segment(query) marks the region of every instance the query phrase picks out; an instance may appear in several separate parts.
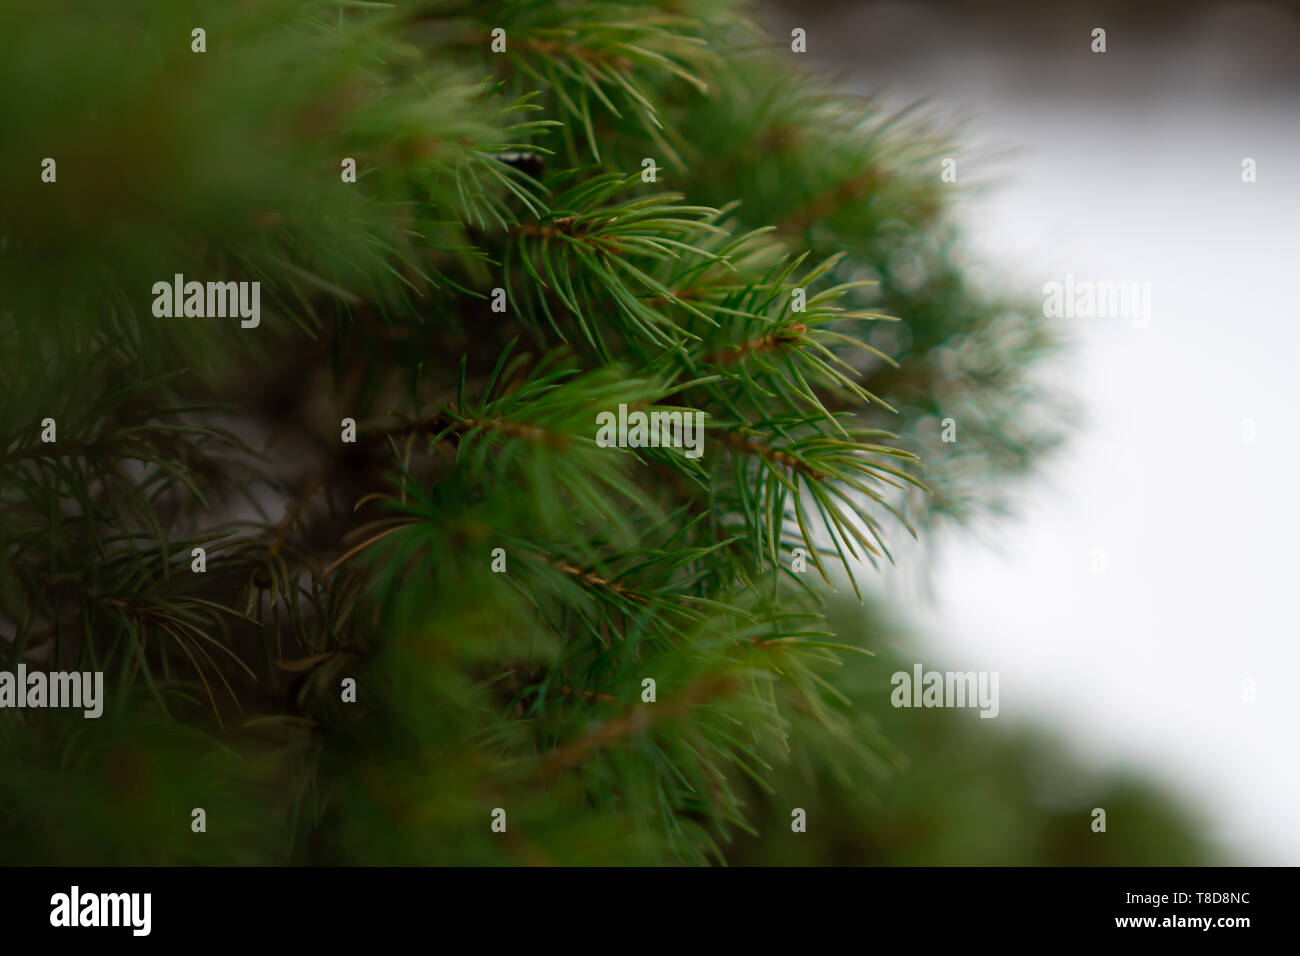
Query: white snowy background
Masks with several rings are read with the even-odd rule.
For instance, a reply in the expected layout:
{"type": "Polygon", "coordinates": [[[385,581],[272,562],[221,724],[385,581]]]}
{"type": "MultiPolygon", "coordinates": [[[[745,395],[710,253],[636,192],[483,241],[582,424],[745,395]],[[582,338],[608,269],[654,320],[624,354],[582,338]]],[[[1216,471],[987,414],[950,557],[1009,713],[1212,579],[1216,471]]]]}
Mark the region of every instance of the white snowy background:
{"type": "MultiPolygon", "coordinates": [[[[966,200],[962,214],[990,280],[1009,283],[1041,301],[1043,283],[1064,278],[1151,283],[1152,319],[1144,329],[1125,319],[1060,319],[1074,344],[1060,380],[1080,399],[1084,421],[1067,447],[1024,492],[1016,518],[991,527],[997,546],[962,537],[943,542],[933,574],[934,602],[914,615],[927,665],[1000,672],[1002,721],[1054,728],[1085,765],[1138,767],[1192,805],[1227,860],[1300,865],[1300,627],[1297,622],[1300,462],[1300,125],[1295,104],[1300,21],[1285,8],[1255,4],[1183,5],[1130,23],[1119,5],[938,5],[910,2],[782,7],[767,18],[773,32],[808,29],[809,57],[848,87],[903,105],[925,98],[933,115],[959,121],[958,181],[994,184],[966,200]],[[1091,29],[1107,27],[1108,53],[1089,52],[1091,29]],[[1241,182],[1244,157],[1257,160],[1257,183],[1241,182]],[[1105,571],[1093,571],[1094,549],[1105,552],[1105,571]],[[1253,703],[1242,699],[1248,678],[1256,687],[1253,703]]],[[[893,592],[917,592],[909,571],[899,570],[884,585],[893,592]]]]}

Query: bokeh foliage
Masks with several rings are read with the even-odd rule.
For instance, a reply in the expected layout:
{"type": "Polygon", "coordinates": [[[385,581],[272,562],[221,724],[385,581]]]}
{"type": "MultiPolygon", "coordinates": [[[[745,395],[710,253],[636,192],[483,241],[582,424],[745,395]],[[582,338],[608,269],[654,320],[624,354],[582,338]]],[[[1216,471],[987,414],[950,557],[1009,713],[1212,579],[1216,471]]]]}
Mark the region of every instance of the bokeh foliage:
{"type": "Polygon", "coordinates": [[[724,861],[735,834],[771,829],[753,795],[772,792],[792,760],[815,766],[847,795],[891,769],[895,747],[872,723],[883,695],[842,705],[839,662],[871,648],[870,630],[827,627],[820,607],[830,581],[857,581],[902,537],[1003,506],[1006,490],[1060,435],[1031,371],[1056,345],[1031,309],[972,286],[934,160],[951,147],[919,120],[829,92],[731,2],[299,2],[160,4],[16,0],[1,9],[0,138],[0,650],[10,666],[105,670],[109,705],[99,722],[57,712],[0,712],[0,835],[5,861],[76,863],[639,863],[724,861]],[[706,455],[598,447],[593,417],[617,405],[707,412],[706,455]],[[150,288],[180,272],[188,279],[261,281],[263,320],[155,318],[150,288]],[[937,444],[940,417],[962,419],[960,445],[937,444]],[[190,808],[208,810],[208,834],[190,833],[190,808]],[[789,571],[798,547],[811,553],[809,574],[789,571]],[[508,810],[507,834],[488,829],[495,807],[508,810]],[[57,183],[39,181],[42,158],[57,160],[57,183]],[[209,570],[190,573],[191,548],[202,546],[209,570]],[[58,443],[39,441],[44,418],[57,420],[58,443]],[[358,422],[358,442],[340,442],[342,419],[358,422]],[[358,702],[340,701],[342,679],[357,680],[358,702]],[[343,158],[357,160],[357,183],[340,180],[343,158]],[[491,573],[493,549],[505,549],[508,573],[491,573]],[[509,293],[505,315],[489,307],[496,287],[509,293]],[[657,681],[657,702],[641,703],[644,678],[657,681]],[[191,52],[193,28],[206,30],[206,53],[191,52]],[[506,30],[507,52],[490,50],[494,29],[506,30]]]}

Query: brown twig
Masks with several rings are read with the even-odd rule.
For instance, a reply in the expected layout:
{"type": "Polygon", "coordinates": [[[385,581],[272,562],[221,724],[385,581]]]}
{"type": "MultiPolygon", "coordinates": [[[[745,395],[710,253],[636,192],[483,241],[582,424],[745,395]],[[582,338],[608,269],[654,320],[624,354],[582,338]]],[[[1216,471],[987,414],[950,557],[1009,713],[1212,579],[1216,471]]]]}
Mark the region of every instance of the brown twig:
{"type": "Polygon", "coordinates": [[[755,454],[774,464],[787,468],[814,480],[826,480],[826,474],[808,465],[786,452],[775,448],[759,440],[749,438],[739,432],[727,432],[727,443],[733,448],[749,454],[755,454]]]}
{"type": "Polygon", "coordinates": [[[603,578],[591,572],[583,570],[560,560],[547,558],[548,563],[565,573],[574,576],[595,587],[611,591],[642,605],[648,603],[648,598],[620,584],[603,578]]]}
{"type": "Polygon", "coordinates": [[[590,702],[596,701],[605,702],[615,702],[619,699],[611,694],[596,692],[588,690],[579,690],[575,691],[566,686],[560,688],[560,693],[565,697],[571,699],[579,696],[590,702]]]}
{"type": "Polygon", "coordinates": [[[616,742],[643,732],[654,724],[673,717],[683,716],[694,706],[734,692],[741,684],[733,676],[702,678],[672,700],[651,705],[640,705],[628,712],[605,722],[592,731],[569,744],[552,752],[543,762],[543,774],[578,765],[593,752],[616,742]]]}
{"type": "Polygon", "coordinates": [[[289,533],[297,522],[307,503],[321,487],[321,481],[318,477],[310,480],[299,492],[291,502],[278,526],[269,550],[269,556],[275,557],[283,545],[289,533]]]}
{"type": "Polygon", "coordinates": [[[876,189],[881,179],[879,171],[873,167],[861,171],[814,198],[810,201],[787,216],[781,226],[781,231],[804,229],[876,189]]]}
{"type": "Polygon", "coordinates": [[[593,234],[592,230],[605,224],[606,220],[583,220],[576,216],[566,216],[541,224],[524,223],[514,226],[511,231],[517,234],[551,240],[564,236],[581,240],[589,245],[616,253],[622,248],[618,240],[593,234]]]}
{"type": "Polygon", "coordinates": [[[799,342],[801,336],[808,332],[804,323],[794,323],[788,326],[775,330],[750,341],[734,347],[717,351],[704,360],[711,364],[733,364],[751,355],[779,349],[785,346],[799,342]]]}

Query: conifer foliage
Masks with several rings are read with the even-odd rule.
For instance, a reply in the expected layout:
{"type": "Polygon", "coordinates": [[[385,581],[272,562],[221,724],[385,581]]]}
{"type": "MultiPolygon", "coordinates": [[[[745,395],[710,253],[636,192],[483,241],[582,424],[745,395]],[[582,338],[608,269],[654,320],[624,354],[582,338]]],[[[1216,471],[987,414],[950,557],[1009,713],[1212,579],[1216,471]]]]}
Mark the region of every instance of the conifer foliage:
{"type": "Polygon", "coordinates": [[[829,632],[818,609],[829,586],[853,590],[913,534],[1002,505],[1001,491],[971,476],[1019,474],[1056,438],[1023,413],[1044,403],[1030,372],[1054,344],[1027,307],[980,293],[964,278],[939,163],[954,148],[912,114],[888,115],[809,76],[788,39],[759,29],[735,0],[612,3],[583,0],[205,3],[8,1],[0,13],[0,434],[0,656],[5,670],[103,672],[103,710],[0,708],[0,845],[7,863],[649,863],[723,861],[736,832],[785,823],[750,819],[743,795],[788,761],[831,767],[848,788],[882,769],[888,745],[869,730],[874,700],[847,700],[836,688],[837,661],[869,649],[858,634],[829,632]],[[701,422],[698,445],[654,441],[636,420],[701,422]],[[601,440],[601,412],[628,424],[601,440]],[[958,442],[939,441],[945,417],[958,422],[958,442]]]}

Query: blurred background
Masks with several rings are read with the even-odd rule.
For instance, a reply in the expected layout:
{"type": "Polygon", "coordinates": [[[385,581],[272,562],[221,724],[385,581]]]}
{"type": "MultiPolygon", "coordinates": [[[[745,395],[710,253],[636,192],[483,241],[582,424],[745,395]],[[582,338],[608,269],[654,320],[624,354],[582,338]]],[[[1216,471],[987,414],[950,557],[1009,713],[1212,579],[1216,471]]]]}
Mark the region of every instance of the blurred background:
{"type": "MultiPolygon", "coordinates": [[[[880,813],[865,832],[842,838],[842,862],[1300,863],[1300,749],[1294,676],[1300,673],[1293,595],[1300,514],[1291,496],[1300,468],[1293,427],[1300,409],[1294,225],[1300,215],[1300,133],[1295,104],[1300,75],[1300,16],[1292,3],[835,3],[769,3],[762,17],[775,37],[806,29],[809,69],[833,76],[844,91],[875,94],[896,107],[914,106],[954,131],[963,228],[986,281],[1041,302],[1045,282],[1078,280],[1150,283],[1150,323],[1124,318],[1055,318],[1070,347],[1048,374],[1079,403],[1071,440],[1010,494],[1010,515],[985,518],[928,544],[924,561],[898,560],[863,619],[855,604],[839,612],[849,627],[884,633],[878,606],[911,605],[896,660],[861,678],[883,695],[895,666],[1001,672],[1001,717],[993,722],[962,711],[897,711],[886,731],[911,768],[879,788],[880,813]],[[1099,805],[1108,809],[1108,834],[1090,834],[1077,815],[1099,805]],[[1090,51],[1096,27],[1106,29],[1106,53],[1090,51]],[[1245,158],[1256,160],[1257,182],[1241,179],[1245,158]]],[[[787,847],[751,847],[753,861],[798,853],[797,840],[787,847]]]]}

